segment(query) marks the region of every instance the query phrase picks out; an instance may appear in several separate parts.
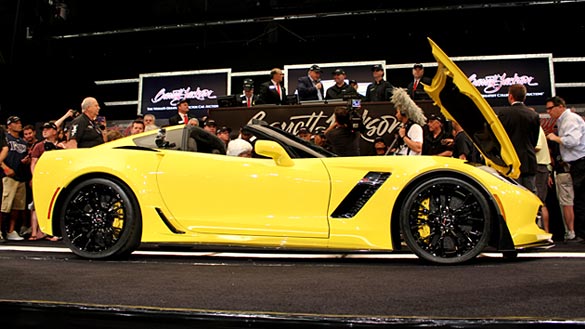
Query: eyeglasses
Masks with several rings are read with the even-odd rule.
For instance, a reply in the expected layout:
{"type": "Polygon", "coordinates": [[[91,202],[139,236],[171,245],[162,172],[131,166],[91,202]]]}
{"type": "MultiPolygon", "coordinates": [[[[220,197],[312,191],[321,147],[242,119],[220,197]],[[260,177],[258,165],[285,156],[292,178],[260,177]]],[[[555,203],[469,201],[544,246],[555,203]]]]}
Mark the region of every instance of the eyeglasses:
{"type": "Polygon", "coordinates": [[[551,110],[559,105],[554,105],[556,106],[546,107],[547,112],[549,110],[551,110]]]}

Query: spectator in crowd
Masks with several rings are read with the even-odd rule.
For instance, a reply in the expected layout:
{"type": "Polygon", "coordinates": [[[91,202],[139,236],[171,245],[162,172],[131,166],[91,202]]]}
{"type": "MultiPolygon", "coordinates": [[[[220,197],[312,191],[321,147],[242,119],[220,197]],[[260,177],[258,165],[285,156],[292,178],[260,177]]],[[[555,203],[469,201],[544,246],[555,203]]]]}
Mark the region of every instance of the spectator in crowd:
{"type": "Polygon", "coordinates": [[[258,98],[258,95],[254,94],[254,82],[253,80],[248,78],[244,80],[243,85],[243,94],[241,98],[242,105],[249,108],[255,106],[256,103],[258,98]]]}
{"type": "Polygon", "coordinates": [[[177,105],[177,111],[174,115],[169,118],[169,125],[186,124],[184,125],[188,124],[190,116],[189,115],[189,100],[187,99],[181,99],[177,105]]]}
{"type": "Polygon", "coordinates": [[[8,153],[1,166],[3,170],[2,175],[3,189],[1,210],[3,219],[8,217],[9,221],[7,230],[6,239],[18,241],[23,239],[15,229],[18,219],[22,217],[26,203],[26,190],[25,186],[30,174],[30,156],[28,151],[26,141],[20,135],[23,129],[20,118],[16,116],[10,116],[7,120],[7,132],[6,137],[8,144],[8,153]]]}
{"type": "Polygon", "coordinates": [[[314,135],[313,142],[317,145],[329,151],[332,151],[330,144],[329,144],[325,134],[325,129],[321,128],[320,128],[316,130],[314,135]]]}
{"type": "Polygon", "coordinates": [[[297,134],[298,137],[306,141],[311,141],[312,135],[309,130],[305,127],[301,127],[303,128],[300,128],[297,134]]]}
{"type": "Polygon", "coordinates": [[[327,140],[331,146],[333,152],[340,156],[359,156],[360,154],[359,142],[361,133],[357,130],[354,130],[351,125],[349,109],[344,106],[339,106],[334,109],[334,122],[326,129],[325,134],[327,140]]]}
{"type": "Polygon", "coordinates": [[[256,104],[269,104],[282,105],[287,104],[286,89],[282,84],[284,77],[283,71],[279,68],[275,68],[270,71],[271,80],[268,81],[261,84],[260,87],[256,104]]]}
{"type": "Polygon", "coordinates": [[[387,145],[382,137],[376,137],[373,144],[374,150],[374,154],[377,155],[386,155],[388,150],[388,146],[387,145]]]}
{"type": "Polygon", "coordinates": [[[82,114],[75,118],[71,123],[71,129],[67,144],[67,148],[86,148],[95,146],[105,142],[105,135],[95,120],[99,113],[100,107],[97,100],[92,97],[87,97],[82,102],[81,106],[82,110],[82,114]]]}
{"type": "MultiPolygon", "coordinates": [[[[573,207],[574,203],[574,194],[573,185],[570,172],[570,166],[568,163],[564,162],[560,154],[560,149],[559,144],[549,140],[549,149],[551,153],[551,158],[554,176],[553,182],[555,183],[555,190],[560,207],[561,205],[562,216],[564,219],[565,232],[564,239],[566,241],[574,241],[576,237],[574,229],[574,211],[573,207]]],[[[555,134],[559,133],[555,125],[554,130],[555,134]]]]}
{"type": "Polygon", "coordinates": [[[538,139],[540,124],[540,119],[537,113],[524,104],[526,97],[527,91],[525,86],[521,84],[512,84],[508,90],[508,101],[511,106],[504,108],[498,113],[498,117],[502,124],[512,143],[521,163],[520,170],[520,176],[517,180],[517,182],[536,194],[537,193],[535,181],[537,164],[535,150],[538,139]]]}
{"type": "MultiPolygon", "coordinates": [[[[57,137],[58,131],[57,125],[53,122],[45,122],[42,127],[42,135],[44,140],[36,144],[31,151],[31,161],[30,166],[31,170],[34,174],[34,169],[39,158],[45,151],[59,149],[57,137]]],[[[29,208],[31,211],[30,217],[31,225],[31,234],[28,240],[37,240],[60,241],[58,237],[48,235],[41,231],[38,224],[38,218],[34,206],[34,200],[29,204],[29,208]]]]}
{"type": "Polygon", "coordinates": [[[207,119],[204,124],[204,125],[203,129],[207,131],[208,131],[214,135],[218,134],[217,133],[217,125],[214,119],[207,119]]]}
{"type": "Polygon", "coordinates": [[[34,126],[29,124],[24,126],[23,131],[23,138],[27,143],[27,144],[29,151],[30,151],[39,140],[37,139],[36,130],[34,126]]]}
{"type": "Polygon", "coordinates": [[[420,63],[415,63],[412,70],[413,79],[407,86],[407,91],[413,100],[430,100],[430,96],[426,92],[423,85],[431,85],[432,81],[430,78],[424,76],[424,66],[420,63]]]}
{"type": "Polygon", "coordinates": [[[232,130],[231,128],[224,126],[217,130],[217,135],[226,145],[226,149],[231,138],[230,137],[232,130]]]}
{"type": "Polygon", "coordinates": [[[243,139],[239,138],[237,139],[231,140],[228,144],[226,154],[229,156],[248,157],[252,157],[252,153],[253,147],[251,143],[243,139]]]}
{"type": "Polygon", "coordinates": [[[552,119],[557,120],[558,135],[553,132],[547,135],[547,139],[559,144],[560,152],[562,159],[570,165],[570,173],[573,184],[574,200],[574,222],[575,234],[578,241],[585,242],[585,122],[581,116],[566,108],[566,104],[563,98],[556,96],[546,99],[546,108],[552,119]]]}
{"type": "Polygon", "coordinates": [[[156,130],[159,128],[156,124],[156,117],[152,114],[149,113],[144,115],[144,120],[145,127],[144,131],[156,130]]]}
{"type": "Polygon", "coordinates": [[[188,122],[188,125],[193,126],[199,126],[199,120],[196,118],[190,118],[188,122]]]}
{"type": "Polygon", "coordinates": [[[317,65],[312,65],[308,70],[308,75],[298,78],[297,86],[298,100],[301,101],[321,100],[325,99],[324,92],[323,84],[321,82],[321,77],[322,69],[317,65]]]}
{"type": "Polygon", "coordinates": [[[112,141],[118,139],[125,137],[124,136],[119,130],[113,129],[111,129],[107,131],[106,136],[106,141],[112,141]]]}
{"type": "Polygon", "coordinates": [[[346,76],[346,72],[342,69],[338,68],[332,72],[333,77],[335,82],[335,84],[327,89],[326,94],[326,99],[343,99],[343,96],[349,93],[349,90],[357,92],[355,89],[349,89],[352,87],[347,83],[345,82],[346,76]]]}
{"type": "Polygon", "coordinates": [[[421,155],[423,147],[424,135],[422,126],[426,125],[426,119],[421,108],[417,106],[415,102],[411,99],[405,89],[401,88],[394,88],[392,94],[391,100],[396,110],[396,117],[398,122],[400,122],[400,127],[397,134],[398,142],[395,149],[391,150],[395,155],[421,155]]]}
{"type": "Polygon", "coordinates": [[[144,132],[145,128],[145,124],[143,120],[138,120],[138,119],[133,121],[131,126],[130,135],[133,135],[138,134],[144,132]]]}
{"type": "Polygon", "coordinates": [[[452,121],[453,128],[452,133],[454,139],[452,156],[460,159],[468,161],[472,163],[483,163],[481,158],[481,154],[474,145],[472,141],[464,131],[457,121],[452,121]]]}
{"type": "MultiPolygon", "coordinates": [[[[4,163],[5,158],[6,159],[9,150],[8,143],[6,136],[6,132],[3,127],[4,126],[0,125],[0,163],[3,170],[6,167],[4,163]]],[[[0,216],[0,243],[5,242],[1,229],[3,228],[2,223],[2,219],[3,215],[1,213],[0,216]]],[[[3,184],[0,184],[0,194],[3,194],[3,184]]]]}
{"type": "Polygon", "coordinates": [[[371,69],[374,81],[368,85],[365,96],[364,101],[369,102],[389,101],[392,93],[393,87],[388,81],[384,80],[385,71],[384,67],[380,64],[374,64],[371,69]]]}
{"type": "Polygon", "coordinates": [[[542,223],[538,223],[540,227],[549,233],[549,212],[546,206],[546,200],[548,192],[548,188],[552,185],[552,178],[550,174],[552,170],[550,152],[545,133],[542,127],[539,127],[539,135],[535,150],[536,160],[537,164],[535,180],[537,195],[543,203],[542,210],[542,223]]]}
{"type": "Polygon", "coordinates": [[[424,139],[422,151],[422,155],[433,155],[451,157],[452,155],[452,151],[453,139],[451,134],[445,131],[444,127],[445,121],[444,117],[440,114],[431,114],[428,120],[427,128],[424,132],[424,139]]]}

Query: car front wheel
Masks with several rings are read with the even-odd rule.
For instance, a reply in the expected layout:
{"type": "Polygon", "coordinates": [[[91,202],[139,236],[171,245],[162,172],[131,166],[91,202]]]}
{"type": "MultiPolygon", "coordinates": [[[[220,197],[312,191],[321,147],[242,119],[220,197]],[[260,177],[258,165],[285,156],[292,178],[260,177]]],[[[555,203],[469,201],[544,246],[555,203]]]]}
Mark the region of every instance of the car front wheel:
{"type": "Polygon", "coordinates": [[[419,257],[427,261],[444,264],[455,264],[464,262],[476,257],[487,245],[490,233],[491,212],[487,201],[480,191],[473,185],[459,178],[445,177],[436,177],[421,183],[409,193],[401,210],[400,221],[404,240],[409,248],[419,257]]]}
{"type": "Polygon", "coordinates": [[[117,258],[127,257],[136,249],[140,242],[141,232],[141,217],[138,205],[135,198],[128,187],[114,180],[103,178],[92,178],[78,184],[70,190],[65,199],[59,215],[62,235],[64,243],[77,255],[86,258],[94,259],[117,258]]]}

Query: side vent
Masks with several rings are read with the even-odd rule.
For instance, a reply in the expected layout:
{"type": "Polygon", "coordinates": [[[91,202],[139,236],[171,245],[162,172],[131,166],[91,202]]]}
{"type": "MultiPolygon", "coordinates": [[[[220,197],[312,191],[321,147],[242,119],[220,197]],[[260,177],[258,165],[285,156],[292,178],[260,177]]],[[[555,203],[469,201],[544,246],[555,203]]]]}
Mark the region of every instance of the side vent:
{"type": "Polygon", "coordinates": [[[377,172],[370,172],[364,177],[358,183],[342,201],[332,214],[332,217],[337,218],[351,218],[355,216],[386,180],[390,177],[391,173],[377,172]]]}

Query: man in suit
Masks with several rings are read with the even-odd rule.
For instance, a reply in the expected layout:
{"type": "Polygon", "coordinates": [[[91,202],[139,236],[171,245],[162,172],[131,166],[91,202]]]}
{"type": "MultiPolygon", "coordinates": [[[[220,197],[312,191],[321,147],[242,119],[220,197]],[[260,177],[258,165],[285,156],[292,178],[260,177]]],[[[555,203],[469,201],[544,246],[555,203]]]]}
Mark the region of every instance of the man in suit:
{"type": "Polygon", "coordinates": [[[427,85],[431,85],[432,81],[430,78],[424,76],[424,66],[420,63],[415,63],[412,70],[413,80],[407,85],[407,91],[410,96],[413,100],[430,100],[430,98],[424,89],[423,84],[427,85]]]}
{"type": "Polygon", "coordinates": [[[527,92],[526,87],[522,84],[512,84],[508,90],[508,100],[511,106],[500,110],[498,117],[506,131],[512,143],[521,163],[520,170],[520,176],[517,180],[517,182],[536,194],[536,183],[537,163],[535,150],[538,140],[540,128],[540,120],[539,115],[524,104],[527,92]]]}
{"type": "Polygon", "coordinates": [[[323,86],[321,82],[321,78],[322,69],[317,65],[312,65],[309,69],[307,75],[302,77],[298,78],[297,89],[299,100],[300,101],[321,100],[325,99],[323,86]]]}
{"type": "Polygon", "coordinates": [[[287,104],[286,89],[282,84],[284,76],[283,71],[279,68],[275,68],[270,71],[271,80],[261,84],[259,90],[258,94],[258,98],[255,104],[273,104],[280,105],[287,104]]]}
{"type": "Polygon", "coordinates": [[[188,113],[189,111],[189,101],[186,99],[181,99],[177,105],[177,113],[169,118],[169,125],[186,124],[188,123],[190,118],[188,113]]]}
{"type": "Polygon", "coordinates": [[[242,106],[249,107],[251,107],[255,105],[257,101],[258,95],[254,93],[254,81],[248,78],[244,80],[243,87],[243,95],[240,96],[241,100],[242,106]]]}

